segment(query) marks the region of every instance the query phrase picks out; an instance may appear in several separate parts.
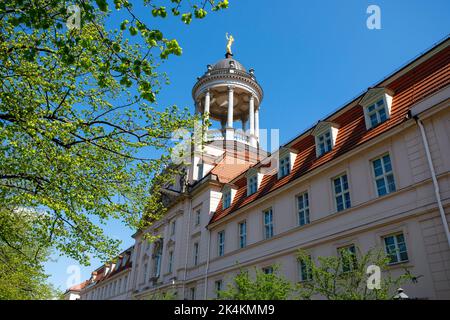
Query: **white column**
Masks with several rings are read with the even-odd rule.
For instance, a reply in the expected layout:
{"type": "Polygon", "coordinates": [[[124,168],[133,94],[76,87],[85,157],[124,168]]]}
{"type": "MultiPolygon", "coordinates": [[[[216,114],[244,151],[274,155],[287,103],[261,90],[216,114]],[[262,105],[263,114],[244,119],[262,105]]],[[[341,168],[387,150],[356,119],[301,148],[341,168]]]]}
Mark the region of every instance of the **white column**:
{"type": "Polygon", "coordinates": [[[232,128],[233,126],[233,110],[234,102],[233,98],[234,98],[233,92],[233,88],[232,86],[228,86],[228,111],[227,126],[228,128],[232,128]]]}
{"type": "Polygon", "coordinates": [[[210,93],[208,89],[205,94],[204,107],[204,112],[205,114],[210,112],[210,93]]]}
{"type": "Polygon", "coordinates": [[[259,128],[259,109],[258,107],[255,111],[255,134],[257,138],[258,142],[259,140],[259,133],[260,135],[259,128]]]}
{"type": "Polygon", "coordinates": [[[254,101],[254,97],[255,96],[251,95],[249,103],[249,123],[250,135],[254,135],[255,133],[255,118],[254,101]]]}

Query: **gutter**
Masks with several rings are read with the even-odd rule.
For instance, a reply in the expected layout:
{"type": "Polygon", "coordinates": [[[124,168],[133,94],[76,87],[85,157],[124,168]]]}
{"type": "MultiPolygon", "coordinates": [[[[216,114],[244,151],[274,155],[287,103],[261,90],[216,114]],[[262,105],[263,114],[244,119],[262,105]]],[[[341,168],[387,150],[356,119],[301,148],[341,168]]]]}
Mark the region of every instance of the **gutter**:
{"type": "Polygon", "coordinates": [[[208,284],[208,274],[209,270],[210,254],[211,233],[211,232],[206,226],[206,229],[208,233],[208,239],[207,254],[207,258],[205,270],[204,283],[204,299],[207,300],[208,284]]]}
{"type": "Polygon", "coordinates": [[[422,122],[417,115],[414,118],[420,130],[421,135],[426,154],[427,160],[431,174],[432,179],[437,203],[444,228],[448,243],[450,248],[450,233],[448,223],[443,206],[441,200],[439,186],[437,179],[430,151],[428,142],[425,131],[424,126],[422,122]]]}

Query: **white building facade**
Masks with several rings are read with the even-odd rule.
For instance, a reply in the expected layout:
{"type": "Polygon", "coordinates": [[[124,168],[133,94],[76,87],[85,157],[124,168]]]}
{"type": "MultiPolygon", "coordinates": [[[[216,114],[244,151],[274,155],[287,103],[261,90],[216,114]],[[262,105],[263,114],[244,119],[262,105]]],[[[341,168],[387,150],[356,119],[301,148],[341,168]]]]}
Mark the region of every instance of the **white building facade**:
{"type": "MultiPolygon", "coordinates": [[[[208,130],[206,148],[192,151],[191,164],[187,169],[186,187],[173,186],[171,192],[176,194],[165,217],[146,230],[140,230],[134,235],[135,243],[125,291],[120,299],[148,299],[170,291],[179,299],[211,299],[232,280],[242,267],[268,268],[279,264],[281,273],[293,282],[305,280],[296,255],[299,249],[307,250],[313,259],[322,256],[338,255],[341,248],[358,248],[363,252],[373,248],[384,249],[391,259],[390,272],[399,276],[406,269],[420,277],[417,283],[408,283],[403,287],[410,297],[430,299],[450,299],[450,235],[449,231],[450,199],[450,40],[447,39],[371,88],[363,94],[271,154],[263,150],[259,119],[264,94],[252,69],[248,71],[230,55],[207,70],[194,86],[193,95],[197,112],[207,114],[213,124],[220,124],[219,129],[208,130]],[[149,243],[143,238],[147,232],[161,237],[157,242],[149,243]]],[[[103,295],[89,296],[83,290],[80,299],[104,299],[103,295]]]]}

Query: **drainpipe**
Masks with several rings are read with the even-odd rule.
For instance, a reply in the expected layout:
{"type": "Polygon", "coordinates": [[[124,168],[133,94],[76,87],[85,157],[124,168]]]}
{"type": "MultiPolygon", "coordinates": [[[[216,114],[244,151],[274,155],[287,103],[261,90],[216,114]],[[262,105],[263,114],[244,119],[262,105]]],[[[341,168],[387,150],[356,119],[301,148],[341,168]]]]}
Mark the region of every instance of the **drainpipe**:
{"type": "Polygon", "coordinates": [[[205,270],[204,285],[204,299],[207,300],[208,284],[208,274],[209,270],[210,252],[211,235],[211,231],[207,228],[208,236],[207,256],[206,266],[205,270]]]}
{"type": "Polygon", "coordinates": [[[446,235],[449,247],[450,247],[450,233],[447,220],[441,200],[438,182],[436,176],[428,143],[426,135],[422,121],[415,115],[416,124],[417,123],[421,133],[422,139],[424,146],[429,168],[431,172],[432,182],[433,180],[435,194],[440,214],[446,235]]]}
{"type": "Polygon", "coordinates": [[[186,244],[185,242],[186,248],[185,260],[184,271],[184,278],[182,287],[183,289],[183,299],[187,298],[186,297],[186,294],[185,289],[186,285],[187,273],[188,257],[190,238],[189,240],[190,234],[191,218],[192,204],[192,200],[189,196],[188,200],[189,206],[188,223],[186,235],[186,244]]]}

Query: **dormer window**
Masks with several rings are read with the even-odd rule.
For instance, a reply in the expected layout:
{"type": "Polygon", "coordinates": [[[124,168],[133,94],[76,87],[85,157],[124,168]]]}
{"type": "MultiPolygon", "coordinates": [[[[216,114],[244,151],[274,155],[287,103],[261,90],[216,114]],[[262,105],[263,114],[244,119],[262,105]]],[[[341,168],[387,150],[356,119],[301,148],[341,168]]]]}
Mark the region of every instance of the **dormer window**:
{"type": "Polygon", "coordinates": [[[391,111],[392,101],[393,92],[385,88],[370,88],[367,92],[363,97],[359,103],[363,107],[365,119],[366,127],[368,130],[375,127],[380,124],[387,120],[390,116],[391,111]]]}
{"type": "Polygon", "coordinates": [[[257,192],[262,180],[263,176],[263,174],[256,168],[250,168],[246,175],[247,177],[247,196],[249,196],[257,192]]]}
{"type": "Polygon", "coordinates": [[[312,132],[315,137],[316,152],[316,156],[319,157],[332,150],[335,144],[338,132],[339,125],[335,123],[326,121],[320,121],[316,126],[312,132]]]}
{"type": "Polygon", "coordinates": [[[223,208],[226,209],[230,207],[231,205],[231,190],[226,191],[223,195],[223,208]]]}
{"type": "Polygon", "coordinates": [[[317,137],[318,145],[318,156],[320,156],[326,153],[327,152],[331,151],[332,147],[332,144],[331,131],[329,130],[317,137]]]}
{"type": "Polygon", "coordinates": [[[222,200],[223,205],[222,206],[224,210],[230,207],[233,201],[233,199],[237,189],[237,187],[231,184],[226,184],[228,185],[225,185],[222,191],[223,201],[222,200]]]}
{"type": "Polygon", "coordinates": [[[257,184],[258,186],[257,180],[257,176],[256,174],[248,178],[248,195],[250,195],[256,193],[257,189],[257,184]]]}
{"type": "Polygon", "coordinates": [[[285,157],[280,159],[280,177],[282,177],[287,176],[290,172],[290,161],[289,156],[285,156],[285,157]]]}
{"type": "Polygon", "coordinates": [[[279,156],[279,161],[278,166],[279,164],[278,177],[279,179],[284,177],[290,174],[292,170],[297,154],[295,150],[287,148],[288,147],[284,147],[280,149],[279,156]]]}

